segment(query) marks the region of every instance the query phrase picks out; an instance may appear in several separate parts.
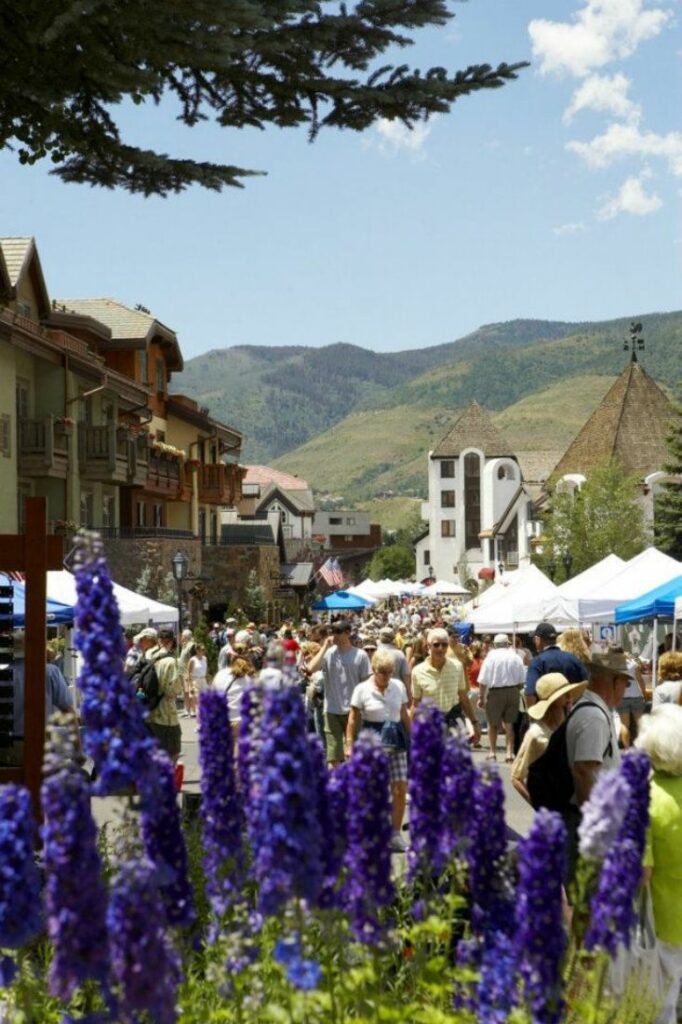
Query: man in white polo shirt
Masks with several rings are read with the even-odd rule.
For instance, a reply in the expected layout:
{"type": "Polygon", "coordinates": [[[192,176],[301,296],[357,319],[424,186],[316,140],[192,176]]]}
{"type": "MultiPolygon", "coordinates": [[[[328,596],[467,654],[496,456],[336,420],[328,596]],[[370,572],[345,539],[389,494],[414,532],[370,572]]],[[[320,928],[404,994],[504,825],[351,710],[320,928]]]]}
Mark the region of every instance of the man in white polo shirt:
{"type": "Polygon", "coordinates": [[[510,648],[508,635],[501,633],[493,638],[493,647],[486,656],[478,677],[479,689],[479,707],[485,710],[488,726],[490,750],[487,760],[496,760],[497,735],[503,725],[506,739],[506,761],[511,764],[514,760],[514,725],[519,713],[520,690],[525,680],[526,671],[521,657],[510,648]]]}

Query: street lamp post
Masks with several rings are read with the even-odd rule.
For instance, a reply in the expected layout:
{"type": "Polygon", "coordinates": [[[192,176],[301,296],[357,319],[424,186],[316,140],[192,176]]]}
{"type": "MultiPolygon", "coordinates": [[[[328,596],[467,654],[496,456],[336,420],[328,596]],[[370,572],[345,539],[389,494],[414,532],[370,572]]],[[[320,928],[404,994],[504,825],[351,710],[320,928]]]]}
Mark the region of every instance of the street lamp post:
{"type": "Polygon", "coordinates": [[[553,582],[556,574],[557,568],[557,564],[553,556],[547,563],[547,570],[551,581],[553,582]]]}
{"type": "Polygon", "coordinates": [[[572,556],[569,550],[566,550],[562,556],[562,560],[565,570],[566,575],[566,579],[570,578],[571,573],[572,561],[573,561],[572,556]]]}
{"type": "Polygon", "coordinates": [[[176,583],[177,591],[178,621],[178,636],[182,631],[183,608],[183,598],[182,585],[188,574],[189,560],[179,549],[172,559],[172,572],[176,583]]]}

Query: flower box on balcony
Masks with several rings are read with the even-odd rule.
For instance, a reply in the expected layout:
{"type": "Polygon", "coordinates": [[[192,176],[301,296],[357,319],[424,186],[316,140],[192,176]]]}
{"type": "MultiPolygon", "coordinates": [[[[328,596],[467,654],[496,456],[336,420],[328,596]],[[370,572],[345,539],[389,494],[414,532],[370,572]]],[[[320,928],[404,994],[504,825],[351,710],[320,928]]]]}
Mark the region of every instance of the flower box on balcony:
{"type": "Polygon", "coordinates": [[[197,470],[201,465],[201,459],[193,458],[186,461],[186,465],[193,470],[197,470]]]}

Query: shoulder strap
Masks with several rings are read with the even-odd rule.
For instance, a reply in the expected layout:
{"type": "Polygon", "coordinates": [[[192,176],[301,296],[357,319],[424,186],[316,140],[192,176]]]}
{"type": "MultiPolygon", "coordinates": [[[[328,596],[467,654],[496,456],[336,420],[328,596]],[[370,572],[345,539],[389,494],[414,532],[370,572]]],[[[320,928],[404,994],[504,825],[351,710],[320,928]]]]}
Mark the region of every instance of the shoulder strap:
{"type": "Polygon", "coordinates": [[[612,754],[613,750],[612,737],[612,719],[606,710],[594,701],[588,700],[579,701],[572,709],[566,719],[566,725],[576,712],[582,708],[587,707],[593,707],[600,711],[607,721],[609,732],[609,741],[603,753],[602,757],[612,754]]]}

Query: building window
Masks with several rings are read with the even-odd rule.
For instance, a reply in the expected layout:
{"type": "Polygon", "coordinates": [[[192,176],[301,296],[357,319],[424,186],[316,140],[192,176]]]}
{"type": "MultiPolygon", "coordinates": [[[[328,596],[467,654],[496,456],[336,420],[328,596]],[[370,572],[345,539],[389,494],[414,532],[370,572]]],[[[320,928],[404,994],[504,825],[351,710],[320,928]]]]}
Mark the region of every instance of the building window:
{"type": "Polygon", "coordinates": [[[145,527],[147,524],[147,508],[146,503],[142,501],[138,501],[136,504],[136,523],[137,527],[145,527]]]}
{"type": "Polygon", "coordinates": [[[20,484],[17,491],[17,532],[22,535],[25,531],[25,502],[26,498],[31,497],[31,490],[30,485],[20,484]]]}
{"type": "Polygon", "coordinates": [[[454,460],[443,460],[440,464],[440,474],[441,478],[454,478],[455,474],[455,464],[454,460]]]}
{"type": "Polygon", "coordinates": [[[205,510],[200,510],[198,520],[199,536],[203,544],[206,542],[206,531],[207,525],[206,518],[206,514],[205,510]]]}
{"type": "Polygon", "coordinates": [[[164,525],[163,518],[164,506],[156,502],[153,506],[153,512],[154,528],[162,528],[164,525]]]}
{"type": "Polygon", "coordinates": [[[342,518],[340,517],[330,517],[329,520],[329,524],[332,525],[341,525],[342,523],[342,518]]]}
{"type": "Polygon", "coordinates": [[[218,537],[218,517],[216,512],[212,511],[210,514],[210,536],[211,544],[216,545],[218,537]]]}
{"type": "Polygon", "coordinates": [[[281,522],[285,525],[288,521],[288,515],[286,511],[280,508],[278,510],[280,512],[281,518],[281,522]]]}
{"type": "Polygon", "coordinates": [[[480,547],[481,517],[481,479],[480,458],[478,454],[470,453],[464,457],[464,490],[465,512],[465,545],[467,549],[480,547]]]}
{"type": "Polygon", "coordinates": [[[27,380],[17,379],[16,384],[16,409],[18,421],[30,418],[30,384],[27,380]]]}
{"type": "Polygon", "coordinates": [[[139,361],[140,381],[144,384],[148,384],[148,356],[146,350],[139,353],[139,361]]]}
{"type": "Polygon", "coordinates": [[[80,526],[86,528],[92,528],[94,524],[93,522],[94,504],[94,495],[90,492],[81,492],[80,501],[80,526]]]}
{"type": "Polygon", "coordinates": [[[166,434],[165,430],[156,430],[156,439],[161,443],[165,443],[166,439],[166,434]]]}
{"type": "Polygon", "coordinates": [[[346,517],[346,524],[349,525],[355,525],[356,519],[355,521],[355,517],[346,517]]]}
{"type": "Polygon", "coordinates": [[[455,520],[451,519],[441,520],[441,536],[444,538],[455,538],[455,520]]]}
{"type": "Polygon", "coordinates": [[[0,416],[0,455],[7,457],[11,457],[11,418],[7,413],[0,416]]]}
{"type": "Polygon", "coordinates": [[[515,479],[515,474],[513,468],[509,465],[500,465],[497,470],[497,476],[498,480],[508,479],[512,481],[515,479]]]}
{"type": "Polygon", "coordinates": [[[423,563],[426,567],[427,566],[429,565],[431,560],[430,555],[430,550],[426,549],[425,549],[423,553],[423,563]]]}
{"type": "Polygon", "coordinates": [[[441,492],[441,508],[455,508],[455,490],[445,490],[441,492]]]}
{"type": "Polygon", "coordinates": [[[102,425],[108,425],[114,422],[115,418],[115,407],[113,402],[103,402],[101,408],[101,421],[102,425]]]}
{"type": "Polygon", "coordinates": [[[166,390],[166,368],[164,360],[158,357],[155,362],[155,382],[156,392],[159,394],[165,394],[166,390]]]}
{"type": "Polygon", "coordinates": [[[32,315],[32,308],[30,304],[24,301],[17,301],[17,312],[20,316],[31,319],[32,315]]]}
{"type": "Polygon", "coordinates": [[[345,535],[344,539],[346,543],[347,542],[353,542],[355,538],[355,535],[345,535]]]}
{"type": "Polygon", "coordinates": [[[106,529],[114,528],[115,524],[115,496],[108,494],[104,494],[102,498],[102,527],[106,529]]]}

